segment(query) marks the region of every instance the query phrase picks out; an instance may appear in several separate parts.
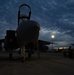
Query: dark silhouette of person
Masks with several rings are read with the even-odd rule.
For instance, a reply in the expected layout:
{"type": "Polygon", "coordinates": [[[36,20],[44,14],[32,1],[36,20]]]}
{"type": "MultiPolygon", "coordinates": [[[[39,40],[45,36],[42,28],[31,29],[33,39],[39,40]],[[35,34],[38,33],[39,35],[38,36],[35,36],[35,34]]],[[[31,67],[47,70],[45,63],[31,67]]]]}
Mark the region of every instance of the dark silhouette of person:
{"type": "Polygon", "coordinates": [[[71,49],[71,45],[68,49],[69,51],[69,58],[73,58],[73,49],[71,49]]]}

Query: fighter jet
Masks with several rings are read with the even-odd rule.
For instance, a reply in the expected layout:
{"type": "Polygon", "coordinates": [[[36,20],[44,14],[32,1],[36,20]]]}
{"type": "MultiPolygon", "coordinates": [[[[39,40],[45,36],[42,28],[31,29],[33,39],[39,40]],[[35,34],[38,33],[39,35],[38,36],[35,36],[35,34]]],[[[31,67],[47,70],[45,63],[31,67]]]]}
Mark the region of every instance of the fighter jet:
{"type": "Polygon", "coordinates": [[[25,45],[26,45],[31,42],[36,42],[37,46],[38,49],[38,38],[39,34],[40,26],[36,21],[32,20],[30,20],[31,14],[31,10],[30,6],[26,4],[21,4],[23,5],[20,5],[18,13],[18,26],[16,31],[17,35],[17,39],[19,43],[20,49],[21,47],[21,54],[24,61],[25,59],[25,45]],[[26,7],[26,11],[28,6],[29,11],[28,15],[26,15],[20,10],[23,10],[23,7],[26,7]]]}
{"type": "Polygon", "coordinates": [[[33,20],[30,20],[31,16],[31,10],[30,6],[26,4],[23,4],[19,6],[18,15],[18,26],[16,30],[8,30],[6,31],[5,42],[5,49],[9,51],[9,54],[11,58],[12,56],[12,51],[9,50],[12,49],[17,49],[15,48],[20,47],[22,60],[24,61],[25,59],[25,46],[30,43],[31,43],[31,42],[36,44],[37,48],[38,52],[39,51],[38,44],[38,39],[40,28],[40,27],[39,23],[33,20]]]}

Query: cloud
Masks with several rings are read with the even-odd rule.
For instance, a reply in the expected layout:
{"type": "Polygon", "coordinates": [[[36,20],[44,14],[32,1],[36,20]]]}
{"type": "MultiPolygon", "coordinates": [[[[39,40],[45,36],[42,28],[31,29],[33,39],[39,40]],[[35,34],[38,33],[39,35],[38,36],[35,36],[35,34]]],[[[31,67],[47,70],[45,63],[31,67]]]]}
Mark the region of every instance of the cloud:
{"type": "Polygon", "coordinates": [[[31,0],[33,1],[29,0],[21,0],[23,1],[17,0],[12,0],[4,1],[6,0],[1,0],[0,3],[0,32],[1,30],[0,34],[0,38],[3,38],[1,37],[5,36],[5,30],[12,28],[10,29],[16,29],[17,25],[18,15],[18,8],[20,4],[25,3],[29,4],[30,5],[32,10],[32,14],[31,19],[37,21],[40,25],[41,28],[39,38],[40,39],[51,41],[52,39],[51,40],[51,35],[54,34],[55,36],[55,42],[63,42],[61,43],[59,44],[63,45],[62,43],[67,44],[73,42],[72,39],[73,41],[74,35],[74,0],[60,0],[62,1],[58,0],[31,0]],[[64,43],[65,42],[67,43],[64,43]]]}
{"type": "Polygon", "coordinates": [[[43,39],[43,40],[52,42],[51,34],[52,35],[56,36],[55,37],[53,40],[55,44],[56,42],[56,44],[53,45],[55,46],[69,46],[72,42],[73,44],[74,38],[73,37],[65,33],[67,33],[71,31],[66,31],[62,32],[58,30],[60,29],[52,30],[50,29],[52,28],[44,28],[42,27],[40,31],[40,34],[39,39],[43,39]]]}

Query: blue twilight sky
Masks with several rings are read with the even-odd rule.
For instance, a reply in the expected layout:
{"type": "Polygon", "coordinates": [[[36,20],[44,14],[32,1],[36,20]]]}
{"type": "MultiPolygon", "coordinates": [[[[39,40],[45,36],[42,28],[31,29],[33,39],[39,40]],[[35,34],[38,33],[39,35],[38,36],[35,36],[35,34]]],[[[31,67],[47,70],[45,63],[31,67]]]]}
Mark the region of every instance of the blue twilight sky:
{"type": "Polygon", "coordinates": [[[74,0],[0,0],[0,39],[5,37],[5,31],[8,29],[16,29],[17,27],[17,18],[18,8],[22,3],[26,3],[29,4],[32,10],[32,14],[31,19],[37,21],[40,25],[41,28],[39,38],[40,39],[47,41],[52,41],[51,36],[53,33],[55,36],[55,38],[53,39],[56,44],[57,42],[56,46],[67,46],[72,43],[74,42],[74,0]]]}

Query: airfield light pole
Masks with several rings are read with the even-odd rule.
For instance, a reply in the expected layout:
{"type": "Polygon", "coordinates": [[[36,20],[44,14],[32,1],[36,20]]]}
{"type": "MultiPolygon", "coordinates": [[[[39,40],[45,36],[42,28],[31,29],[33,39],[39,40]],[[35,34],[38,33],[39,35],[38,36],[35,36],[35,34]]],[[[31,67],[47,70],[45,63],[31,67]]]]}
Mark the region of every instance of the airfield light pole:
{"type": "Polygon", "coordinates": [[[53,50],[53,39],[56,37],[53,35],[51,35],[52,41],[52,52],[53,50]]]}

